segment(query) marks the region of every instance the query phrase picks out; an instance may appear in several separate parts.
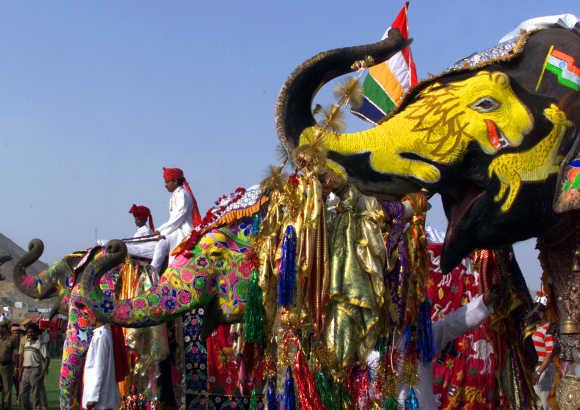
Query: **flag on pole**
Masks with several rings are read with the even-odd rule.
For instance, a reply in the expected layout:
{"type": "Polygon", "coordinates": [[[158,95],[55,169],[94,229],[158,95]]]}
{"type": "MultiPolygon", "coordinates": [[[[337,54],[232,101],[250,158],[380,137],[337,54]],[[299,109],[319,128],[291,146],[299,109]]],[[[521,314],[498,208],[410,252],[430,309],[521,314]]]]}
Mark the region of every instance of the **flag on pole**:
{"type": "MultiPolygon", "coordinates": [[[[416,68],[411,54],[411,50],[408,45],[386,61],[369,68],[363,84],[364,96],[361,106],[352,110],[354,114],[365,120],[375,124],[397,107],[408,90],[417,83],[416,68]]],[[[407,12],[409,3],[406,2],[391,26],[385,32],[382,39],[386,38],[390,29],[394,28],[400,31],[404,39],[409,39],[407,12]]]]}

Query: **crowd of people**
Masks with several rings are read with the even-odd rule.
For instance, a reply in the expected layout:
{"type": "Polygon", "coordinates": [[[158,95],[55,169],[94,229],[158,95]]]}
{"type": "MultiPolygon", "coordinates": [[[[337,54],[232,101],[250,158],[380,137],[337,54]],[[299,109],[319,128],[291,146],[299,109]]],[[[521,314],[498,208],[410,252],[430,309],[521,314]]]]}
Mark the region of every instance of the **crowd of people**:
{"type": "Polygon", "coordinates": [[[50,361],[47,332],[41,332],[37,322],[27,321],[22,325],[15,323],[11,324],[7,319],[0,320],[0,379],[2,386],[2,393],[1,410],[11,410],[13,385],[16,396],[22,407],[27,410],[37,409],[48,410],[46,390],[44,383],[44,379],[48,372],[50,361]]]}

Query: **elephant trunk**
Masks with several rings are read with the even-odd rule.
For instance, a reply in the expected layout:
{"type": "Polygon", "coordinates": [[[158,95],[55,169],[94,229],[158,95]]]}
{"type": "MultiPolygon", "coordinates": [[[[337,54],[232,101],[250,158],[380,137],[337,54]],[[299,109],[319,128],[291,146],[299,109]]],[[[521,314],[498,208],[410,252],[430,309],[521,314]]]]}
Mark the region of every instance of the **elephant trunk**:
{"type": "Polygon", "coordinates": [[[44,299],[52,297],[56,295],[57,291],[56,281],[54,273],[58,274],[63,269],[67,267],[60,264],[66,265],[63,259],[50,268],[56,270],[49,275],[47,271],[43,271],[37,275],[27,273],[26,269],[35,262],[38,261],[44,250],[44,243],[39,239],[32,239],[29,244],[29,250],[15,264],[13,272],[13,279],[16,286],[21,292],[30,297],[37,299],[44,299]]]}
{"type": "Polygon", "coordinates": [[[183,271],[169,267],[164,273],[160,281],[149,290],[129,299],[116,300],[114,296],[102,291],[99,285],[102,275],[113,267],[123,262],[127,252],[125,244],[119,241],[112,241],[107,244],[105,255],[92,261],[83,272],[81,282],[80,300],[87,305],[100,321],[126,327],[137,328],[151,326],[163,323],[172,317],[196,307],[209,304],[214,296],[214,292],[210,292],[215,283],[204,274],[195,275],[191,270],[183,271]]]}
{"type": "Polygon", "coordinates": [[[356,70],[352,63],[370,57],[377,63],[387,59],[411,42],[403,39],[399,31],[391,29],[387,38],[374,44],[336,49],[320,53],[306,61],[294,70],[282,88],[277,101],[276,110],[276,128],[281,141],[290,151],[299,145],[299,137],[303,130],[315,124],[311,108],[312,100],[317,91],[326,83],[339,76],[356,70]]]}

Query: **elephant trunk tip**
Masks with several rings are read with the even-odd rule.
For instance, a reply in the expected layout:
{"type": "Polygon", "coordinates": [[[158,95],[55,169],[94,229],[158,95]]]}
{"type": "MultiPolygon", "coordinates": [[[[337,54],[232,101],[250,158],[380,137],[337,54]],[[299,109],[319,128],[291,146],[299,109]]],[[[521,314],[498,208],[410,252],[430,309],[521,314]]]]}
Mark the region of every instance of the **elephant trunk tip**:
{"type": "Polygon", "coordinates": [[[31,265],[40,259],[44,251],[44,244],[42,240],[35,238],[30,241],[28,247],[28,251],[17,261],[16,265],[20,267],[25,268],[31,265]]]}

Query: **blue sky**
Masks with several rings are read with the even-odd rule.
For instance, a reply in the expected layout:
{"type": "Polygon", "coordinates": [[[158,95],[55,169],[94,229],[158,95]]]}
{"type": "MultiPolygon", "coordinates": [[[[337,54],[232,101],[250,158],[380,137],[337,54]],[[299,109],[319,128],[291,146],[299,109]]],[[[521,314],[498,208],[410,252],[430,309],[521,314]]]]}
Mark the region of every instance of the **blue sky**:
{"type": "MultiPolygon", "coordinates": [[[[127,212],[132,203],[146,204],[152,209],[157,223],[166,221],[168,195],[162,186],[161,167],[183,167],[203,213],[221,193],[259,182],[274,159],[277,141],[272,114],[278,91],[291,71],[304,60],[321,50],[376,41],[392,21],[403,3],[399,1],[340,2],[295,0],[290,1],[216,2],[173,1],[64,2],[13,2],[0,4],[0,91],[0,145],[3,195],[0,204],[0,231],[24,247],[32,237],[41,237],[46,243],[45,261],[52,261],[68,252],[90,246],[96,238],[124,237],[135,231],[127,212]]],[[[459,58],[495,44],[499,38],[523,20],[535,16],[570,12],[578,15],[578,1],[412,1],[409,28],[414,41],[412,48],[420,77],[439,72],[459,58]]],[[[529,241],[518,254],[532,288],[537,288],[539,268],[529,241]]],[[[441,230],[446,226],[442,213],[436,208],[429,221],[441,230]]],[[[350,123],[355,127],[362,125],[353,119],[350,123]]]]}

